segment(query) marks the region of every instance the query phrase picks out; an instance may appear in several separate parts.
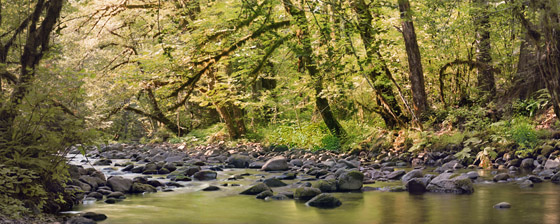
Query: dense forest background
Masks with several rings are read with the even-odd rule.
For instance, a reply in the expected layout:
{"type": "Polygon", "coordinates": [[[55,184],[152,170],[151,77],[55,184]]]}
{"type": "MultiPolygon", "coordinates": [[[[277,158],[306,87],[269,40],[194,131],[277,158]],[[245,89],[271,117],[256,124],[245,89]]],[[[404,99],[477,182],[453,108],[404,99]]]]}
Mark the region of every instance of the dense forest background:
{"type": "Polygon", "coordinates": [[[522,158],[540,155],[551,147],[546,140],[558,137],[560,109],[560,3],[556,0],[505,1],[483,0],[460,1],[438,0],[397,1],[341,0],[310,1],[305,0],[2,0],[0,6],[0,180],[11,184],[0,184],[2,211],[55,211],[52,201],[64,201],[58,190],[63,188],[66,175],[64,156],[74,144],[88,145],[115,142],[209,144],[225,141],[231,144],[254,142],[315,150],[329,150],[353,153],[368,150],[384,155],[392,153],[411,154],[434,150],[454,150],[458,158],[482,166],[491,166],[492,159],[505,154],[522,158]]]}

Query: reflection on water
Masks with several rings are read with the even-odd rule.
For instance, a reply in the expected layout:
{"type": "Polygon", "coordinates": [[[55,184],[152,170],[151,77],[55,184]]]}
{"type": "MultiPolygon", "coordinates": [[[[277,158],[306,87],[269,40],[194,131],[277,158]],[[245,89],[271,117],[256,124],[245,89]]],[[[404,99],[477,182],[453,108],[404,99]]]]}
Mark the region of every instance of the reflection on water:
{"type": "MultiPolygon", "coordinates": [[[[270,223],[274,224],[287,223],[293,224],[332,223],[366,223],[370,224],[393,223],[508,223],[560,223],[558,212],[560,212],[560,186],[550,183],[537,184],[531,189],[520,189],[516,184],[477,184],[475,193],[470,195],[433,194],[411,195],[406,192],[395,193],[391,192],[334,193],[344,203],[341,207],[334,209],[319,209],[307,206],[303,203],[292,200],[282,201],[265,201],[256,199],[252,196],[237,195],[254,181],[254,178],[235,182],[243,185],[239,187],[223,187],[224,190],[216,192],[202,192],[201,189],[211,184],[219,185],[221,181],[200,183],[193,182],[192,186],[171,192],[131,196],[122,202],[115,204],[96,203],[79,207],[81,211],[92,211],[106,214],[110,218],[102,223],[206,223],[270,223]],[[493,205],[506,200],[513,205],[511,209],[494,210],[493,205]]],[[[289,190],[289,188],[274,188],[275,193],[289,190]]],[[[220,175],[221,179],[226,179],[231,173],[225,172],[220,175]]],[[[385,183],[370,186],[378,187],[385,183]]]]}

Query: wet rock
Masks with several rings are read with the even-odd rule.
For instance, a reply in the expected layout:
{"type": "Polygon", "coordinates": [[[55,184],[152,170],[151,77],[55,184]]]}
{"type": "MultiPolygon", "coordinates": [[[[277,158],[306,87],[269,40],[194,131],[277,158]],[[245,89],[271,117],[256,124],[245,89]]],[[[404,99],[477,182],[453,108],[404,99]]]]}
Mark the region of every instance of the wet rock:
{"type": "Polygon", "coordinates": [[[405,183],[414,178],[420,178],[424,176],[422,171],[417,169],[415,169],[403,175],[401,179],[402,182],[405,183]]]}
{"type": "Polygon", "coordinates": [[[253,163],[249,164],[249,168],[254,169],[261,169],[265,163],[264,162],[260,162],[256,161],[258,162],[251,162],[253,163]]]}
{"type": "Polygon", "coordinates": [[[265,198],[266,201],[273,200],[289,200],[290,198],[285,195],[281,194],[276,195],[270,196],[265,198]]]}
{"type": "Polygon", "coordinates": [[[529,188],[533,187],[533,182],[530,180],[524,180],[524,181],[520,183],[520,188],[529,188]]]}
{"type": "Polygon", "coordinates": [[[107,180],[107,184],[112,190],[113,191],[117,191],[125,193],[130,191],[133,181],[129,179],[124,178],[120,176],[112,176],[107,180]]]}
{"type": "Polygon", "coordinates": [[[118,202],[118,199],[116,198],[107,198],[104,202],[108,204],[114,204],[118,202]]]}
{"type": "Polygon", "coordinates": [[[176,181],[192,181],[192,179],[190,177],[186,176],[185,176],[179,175],[181,176],[177,176],[171,179],[171,180],[176,181]]]}
{"type": "Polygon", "coordinates": [[[321,190],[321,192],[335,192],[337,189],[337,185],[336,180],[330,179],[332,180],[320,180],[312,184],[313,187],[321,190]]]}
{"type": "Polygon", "coordinates": [[[274,178],[270,178],[265,180],[264,181],[264,182],[267,186],[272,188],[276,187],[280,187],[287,186],[287,184],[278,179],[274,178]]]}
{"type": "Polygon", "coordinates": [[[235,168],[248,168],[252,161],[251,157],[244,155],[232,155],[227,159],[226,163],[233,166],[235,168]]]}
{"type": "Polygon", "coordinates": [[[296,179],[297,175],[297,173],[291,172],[287,172],[289,173],[284,173],[283,175],[276,177],[277,179],[284,180],[292,180],[296,179]]]}
{"type": "Polygon", "coordinates": [[[324,193],[323,193],[314,197],[307,202],[306,205],[309,206],[321,208],[335,208],[341,205],[342,203],[339,199],[335,197],[330,194],[324,193]]]}
{"type": "Polygon", "coordinates": [[[406,172],[407,171],[401,170],[396,170],[398,171],[394,171],[386,175],[386,178],[392,180],[396,180],[401,178],[406,172]]]}
{"type": "Polygon", "coordinates": [[[282,156],[278,156],[269,160],[265,163],[261,169],[265,171],[277,171],[288,170],[289,168],[286,158],[282,156]]]}
{"type": "Polygon", "coordinates": [[[196,166],[190,166],[185,169],[184,174],[187,176],[193,176],[193,175],[201,170],[200,167],[196,166]]]}
{"type": "Polygon", "coordinates": [[[156,180],[148,180],[147,184],[148,184],[157,188],[157,187],[164,186],[160,181],[156,180]]]}
{"type": "Polygon", "coordinates": [[[474,171],[469,171],[471,172],[467,172],[466,174],[470,179],[474,180],[478,178],[479,176],[478,172],[474,171]]]}
{"type": "Polygon", "coordinates": [[[271,190],[268,190],[264,191],[256,195],[256,198],[259,199],[264,199],[268,197],[273,196],[273,194],[271,190]]]}
{"type": "Polygon", "coordinates": [[[540,183],[544,181],[543,178],[533,175],[529,175],[528,177],[527,175],[528,180],[532,181],[534,183],[540,183]]]}
{"type": "Polygon", "coordinates": [[[259,183],[255,185],[254,185],[239,194],[248,195],[256,195],[264,191],[271,190],[265,183],[259,183]]]}
{"type": "Polygon", "coordinates": [[[203,191],[219,191],[220,189],[220,188],[216,186],[212,186],[212,185],[205,188],[201,190],[203,191]]]}
{"type": "Polygon", "coordinates": [[[293,166],[299,167],[303,166],[304,163],[303,162],[301,159],[294,159],[290,161],[290,164],[293,166]]]}
{"type": "Polygon", "coordinates": [[[126,172],[130,171],[134,168],[134,164],[130,164],[128,165],[121,170],[121,171],[126,172]]]}
{"type": "Polygon", "coordinates": [[[474,192],[473,184],[471,180],[468,176],[464,174],[448,173],[442,173],[433,179],[428,185],[426,189],[431,192],[442,193],[468,194],[470,194],[474,192]]]}
{"type": "Polygon", "coordinates": [[[98,192],[92,192],[88,194],[87,197],[96,198],[94,199],[99,200],[103,199],[103,194],[102,194],[98,192]]]}
{"type": "Polygon", "coordinates": [[[499,209],[511,208],[511,204],[507,202],[501,202],[497,204],[492,207],[499,209]]]}
{"type": "Polygon", "coordinates": [[[183,185],[173,181],[170,181],[165,183],[166,186],[175,187],[184,187],[183,185]]]}
{"type": "Polygon", "coordinates": [[[156,188],[148,184],[145,184],[136,182],[132,185],[130,193],[142,193],[146,192],[150,193],[157,192],[156,188]]]}
{"type": "Polygon", "coordinates": [[[496,182],[503,181],[507,181],[510,177],[511,176],[507,173],[500,173],[498,174],[493,177],[493,181],[496,182]]]}
{"type": "Polygon", "coordinates": [[[96,163],[95,161],[93,165],[100,166],[107,166],[112,164],[112,161],[109,159],[99,159],[101,160],[97,160],[96,163]]]}
{"type": "Polygon", "coordinates": [[[167,169],[168,171],[172,172],[176,170],[177,170],[177,168],[175,164],[173,163],[166,163],[163,168],[167,169]]]}
{"type": "Polygon", "coordinates": [[[134,177],[133,179],[133,183],[137,182],[140,183],[147,184],[148,180],[147,178],[142,176],[137,176],[139,177],[134,177]]]}
{"type": "Polygon", "coordinates": [[[310,187],[299,187],[301,188],[296,188],[294,192],[294,199],[302,200],[306,201],[320,194],[321,194],[321,190],[316,188],[310,187]]]}
{"type": "Polygon", "coordinates": [[[427,190],[427,185],[429,184],[430,180],[429,178],[413,178],[411,179],[405,183],[405,187],[408,192],[412,194],[421,194],[426,192],[427,190]]]}
{"type": "Polygon", "coordinates": [[[96,224],[96,222],[94,220],[79,216],[75,216],[77,217],[72,217],[65,222],[65,224],[96,224]]]}
{"type": "Polygon", "coordinates": [[[547,169],[543,170],[538,173],[538,176],[543,177],[545,179],[550,179],[554,174],[553,170],[547,169]]]}
{"type": "Polygon", "coordinates": [[[525,158],[527,159],[523,159],[519,167],[523,169],[531,169],[535,168],[534,163],[534,159],[530,158],[525,158]]]}
{"type": "Polygon", "coordinates": [[[82,217],[93,220],[94,221],[102,221],[108,218],[107,217],[105,214],[91,212],[87,212],[83,214],[82,217]]]}
{"type": "Polygon", "coordinates": [[[137,167],[133,167],[130,171],[133,173],[142,173],[144,169],[144,166],[135,166],[137,167]]]}
{"type": "Polygon", "coordinates": [[[337,180],[337,189],[340,191],[351,191],[360,190],[363,185],[364,174],[358,171],[348,171],[350,172],[345,172],[338,177],[337,180]]]}
{"type": "Polygon", "coordinates": [[[209,170],[203,170],[194,174],[193,177],[194,179],[202,181],[215,180],[217,176],[217,172],[209,170]]]}
{"type": "Polygon", "coordinates": [[[116,191],[118,192],[113,192],[108,195],[107,194],[107,198],[125,199],[127,197],[123,194],[125,193],[120,192],[116,191]]]}
{"type": "Polygon", "coordinates": [[[345,165],[345,167],[349,169],[358,168],[360,167],[360,162],[356,160],[349,161],[344,159],[342,159],[338,161],[340,163],[345,165]]]}
{"type": "Polygon", "coordinates": [[[560,172],[557,173],[551,177],[551,182],[558,184],[560,184],[560,172]]]}

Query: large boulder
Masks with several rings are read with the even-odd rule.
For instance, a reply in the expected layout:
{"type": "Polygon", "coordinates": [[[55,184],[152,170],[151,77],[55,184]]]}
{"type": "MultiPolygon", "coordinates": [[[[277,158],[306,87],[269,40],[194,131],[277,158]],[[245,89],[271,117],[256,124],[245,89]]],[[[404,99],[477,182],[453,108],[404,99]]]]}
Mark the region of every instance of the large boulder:
{"type": "Polygon", "coordinates": [[[320,194],[321,194],[321,190],[311,187],[298,187],[300,188],[296,188],[294,192],[294,199],[303,200],[307,201],[320,194]]]}
{"type": "Polygon", "coordinates": [[[227,159],[226,163],[233,166],[236,168],[248,168],[252,161],[251,157],[243,155],[232,155],[227,159]]]}
{"type": "Polygon", "coordinates": [[[554,159],[548,159],[545,164],[544,167],[544,169],[555,169],[559,167],[560,163],[560,158],[556,158],[554,159]]]}
{"type": "Polygon", "coordinates": [[[267,191],[271,191],[271,189],[264,183],[259,183],[255,185],[254,185],[239,194],[248,195],[257,195],[262,192],[267,191]]]}
{"type": "Polygon", "coordinates": [[[217,172],[209,170],[203,170],[194,174],[193,177],[194,179],[202,181],[215,180],[217,176],[217,172]]]}
{"type": "Polygon", "coordinates": [[[558,184],[560,184],[560,172],[557,173],[551,177],[551,182],[558,184]]]}
{"type": "Polygon", "coordinates": [[[447,172],[439,175],[432,180],[429,184],[426,189],[431,192],[442,193],[468,194],[470,194],[474,192],[473,184],[470,178],[466,174],[462,174],[452,173],[447,172]]]}
{"type": "Polygon", "coordinates": [[[335,208],[341,205],[342,203],[340,200],[329,194],[323,193],[314,197],[307,202],[306,205],[309,206],[317,207],[322,208],[335,208]]]}
{"type": "Polygon", "coordinates": [[[107,181],[107,185],[114,191],[122,192],[125,193],[129,192],[132,186],[133,181],[129,179],[124,178],[120,176],[111,176],[107,181]]]}
{"type": "Polygon", "coordinates": [[[350,172],[345,172],[338,176],[337,181],[337,189],[340,191],[354,191],[359,190],[362,188],[363,184],[364,174],[358,171],[348,171],[350,172]]]}
{"type": "Polygon", "coordinates": [[[279,171],[288,170],[289,168],[286,157],[280,156],[276,156],[278,157],[274,157],[266,162],[262,167],[261,169],[265,171],[279,171]]]}

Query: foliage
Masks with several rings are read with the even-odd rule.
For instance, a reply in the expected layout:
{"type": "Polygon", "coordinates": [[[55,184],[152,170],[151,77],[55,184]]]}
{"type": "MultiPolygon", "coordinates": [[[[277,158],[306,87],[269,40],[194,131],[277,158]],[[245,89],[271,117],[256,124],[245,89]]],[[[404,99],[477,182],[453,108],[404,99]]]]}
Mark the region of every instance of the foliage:
{"type": "Polygon", "coordinates": [[[492,168],[492,161],[497,158],[497,153],[495,152],[495,148],[491,147],[486,147],[481,151],[477,153],[476,158],[474,162],[477,163],[475,162],[479,161],[479,166],[485,169],[492,168]]]}

